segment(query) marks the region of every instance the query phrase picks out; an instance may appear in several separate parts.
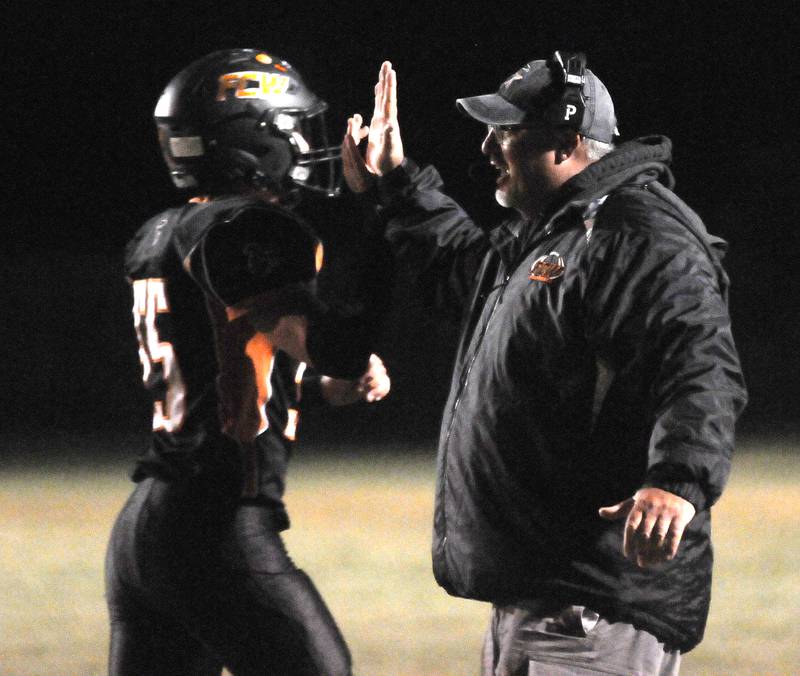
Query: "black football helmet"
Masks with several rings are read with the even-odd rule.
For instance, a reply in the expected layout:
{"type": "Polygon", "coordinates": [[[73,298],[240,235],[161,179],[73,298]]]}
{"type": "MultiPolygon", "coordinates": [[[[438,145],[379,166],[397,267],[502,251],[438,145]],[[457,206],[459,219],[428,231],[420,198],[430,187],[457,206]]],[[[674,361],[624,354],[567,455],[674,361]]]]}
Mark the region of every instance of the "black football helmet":
{"type": "Polygon", "coordinates": [[[212,53],[192,63],[169,82],[159,99],[154,112],[162,153],[176,186],[216,194],[238,190],[242,187],[268,188],[282,197],[295,193],[300,186],[332,196],[338,193],[341,176],[340,147],[329,147],[325,118],[327,104],[305,85],[299,73],[286,61],[265,51],[253,49],[229,49],[212,53]]]}

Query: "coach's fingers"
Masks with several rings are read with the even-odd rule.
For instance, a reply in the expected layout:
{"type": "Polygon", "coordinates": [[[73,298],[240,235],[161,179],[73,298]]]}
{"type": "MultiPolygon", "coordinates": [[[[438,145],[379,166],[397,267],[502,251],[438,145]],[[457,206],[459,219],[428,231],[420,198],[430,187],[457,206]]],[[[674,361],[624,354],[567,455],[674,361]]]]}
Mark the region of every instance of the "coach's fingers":
{"type": "MultiPolygon", "coordinates": [[[[616,521],[628,517],[635,503],[632,497],[613,505],[599,508],[598,513],[601,518],[611,521],[616,521]]],[[[623,549],[625,549],[627,534],[627,529],[624,542],[623,549]]]]}
{"type": "Polygon", "coordinates": [[[695,507],[688,501],[677,495],[659,488],[650,487],[639,490],[634,496],[636,508],[642,511],[646,525],[640,529],[644,534],[652,521],[653,525],[647,538],[637,541],[642,545],[636,561],[641,565],[649,565],[672,559],[677,553],[679,544],[685,529],[695,514],[695,507]]]}
{"type": "Polygon", "coordinates": [[[653,527],[651,535],[651,542],[654,547],[658,549],[663,549],[667,538],[671,521],[669,518],[660,514],[653,527]]]}
{"type": "Polygon", "coordinates": [[[384,61],[381,68],[380,79],[382,85],[381,98],[381,113],[385,119],[389,119],[391,116],[392,78],[392,69],[390,61],[384,61]]]}
{"type": "Polygon", "coordinates": [[[643,511],[641,520],[634,535],[633,548],[637,557],[641,554],[646,554],[652,545],[651,536],[655,525],[660,515],[651,511],[643,511]]]}
{"type": "Polygon", "coordinates": [[[623,553],[625,557],[631,560],[635,560],[636,555],[637,537],[637,532],[643,517],[643,513],[638,507],[634,505],[627,517],[625,527],[623,539],[623,553]]]}
{"type": "Polygon", "coordinates": [[[389,65],[386,77],[386,91],[385,114],[389,120],[396,120],[398,115],[397,100],[397,75],[395,70],[389,65]]]}
{"type": "Polygon", "coordinates": [[[378,80],[375,86],[374,91],[375,96],[373,114],[373,120],[380,119],[385,116],[386,104],[386,70],[391,67],[390,62],[384,60],[379,70],[378,80]]]}
{"type": "Polygon", "coordinates": [[[666,560],[671,560],[676,556],[686,527],[695,513],[692,511],[692,515],[682,514],[673,519],[670,524],[665,540],[666,560]]]}
{"type": "Polygon", "coordinates": [[[379,70],[379,79],[374,88],[374,103],[372,121],[374,122],[381,117],[382,108],[383,90],[381,79],[381,73],[379,70]]]}
{"type": "MultiPolygon", "coordinates": [[[[665,547],[670,520],[669,518],[659,514],[652,522],[649,534],[645,539],[640,539],[646,529],[641,526],[637,534],[636,563],[641,567],[646,567],[659,564],[667,560],[667,551],[665,547]]],[[[650,520],[648,516],[641,523],[650,520]]]]}
{"type": "Polygon", "coordinates": [[[667,537],[671,520],[666,515],[659,515],[654,524],[647,544],[644,550],[646,565],[663,562],[668,558],[667,537]]]}
{"type": "Polygon", "coordinates": [[[612,506],[608,506],[599,508],[598,513],[601,518],[612,521],[627,517],[634,504],[633,498],[629,498],[612,506]]]}

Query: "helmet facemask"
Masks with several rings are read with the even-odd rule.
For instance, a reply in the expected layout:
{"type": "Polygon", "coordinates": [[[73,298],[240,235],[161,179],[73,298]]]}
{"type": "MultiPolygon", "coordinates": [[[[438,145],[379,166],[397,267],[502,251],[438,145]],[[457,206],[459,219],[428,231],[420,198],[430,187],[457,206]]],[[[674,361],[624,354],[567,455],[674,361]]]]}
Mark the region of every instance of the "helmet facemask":
{"type": "Polygon", "coordinates": [[[292,152],[292,165],[285,175],[294,185],[329,196],[339,195],[342,181],[341,146],[329,146],[326,119],[327,106],[323,101],[317,110],[304,112],[303,114],[279,109],[265,113],[267,124],[271,124],[275,134],[287,139],[292,152]]]}

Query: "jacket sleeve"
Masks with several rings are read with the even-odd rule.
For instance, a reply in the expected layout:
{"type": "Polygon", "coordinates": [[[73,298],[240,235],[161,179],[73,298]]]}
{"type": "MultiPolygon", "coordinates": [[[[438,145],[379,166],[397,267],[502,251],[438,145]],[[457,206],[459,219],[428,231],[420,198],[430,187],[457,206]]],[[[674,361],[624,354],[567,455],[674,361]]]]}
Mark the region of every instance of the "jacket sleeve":
{"type": "Polygon", "coordinates": [[[374,195],[378,203],[379,218],[394,254],[427,304],[458,317],[468,301],[477,271],[490,244],[485,232],[477,226],[457,203],[442,192],[442,179],[433,166],[419,167],[407,157],[400,166],[380,179],[374,195]]]}
{"type": "Polygon", "coordinates": [[[725,278],[719,263],[676,216],[667,210],[635,203],[633,207],[617,210],[609,200],[608,214],[602,227],[600,217],[593,233],[585,266],[585,307],[588,338],[598,356],[608,361],[617,373],[638,373],[640,390],[647,399],[645,408],[652,421],[644,486],[661,487],[690,501],[699,510],[709,507],[718,499],[728,478],[734,442],[734,424],[746,401],[746,391],[733,338],[724,290],[725,278]]]}

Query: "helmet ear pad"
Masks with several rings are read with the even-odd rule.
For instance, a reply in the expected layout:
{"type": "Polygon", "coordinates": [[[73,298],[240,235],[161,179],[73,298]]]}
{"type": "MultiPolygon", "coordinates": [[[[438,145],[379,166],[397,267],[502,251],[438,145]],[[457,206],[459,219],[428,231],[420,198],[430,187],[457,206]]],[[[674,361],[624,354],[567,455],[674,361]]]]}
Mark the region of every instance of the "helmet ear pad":
{"type": "Polygon", "coordinates": [[[267,125],[249,116],[241,116],[223,121],[214,127],[212,137],[208,139],[208,147],[209,163],[223,183],[233,184],[241,182],[258,187],[270,187],[276,190],[283,189],[284,179],[294,165],[294,152],[288,139],[274,134],[267,125]]]}

